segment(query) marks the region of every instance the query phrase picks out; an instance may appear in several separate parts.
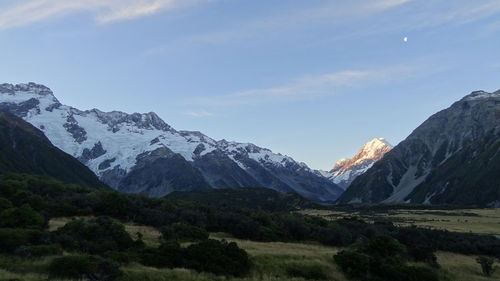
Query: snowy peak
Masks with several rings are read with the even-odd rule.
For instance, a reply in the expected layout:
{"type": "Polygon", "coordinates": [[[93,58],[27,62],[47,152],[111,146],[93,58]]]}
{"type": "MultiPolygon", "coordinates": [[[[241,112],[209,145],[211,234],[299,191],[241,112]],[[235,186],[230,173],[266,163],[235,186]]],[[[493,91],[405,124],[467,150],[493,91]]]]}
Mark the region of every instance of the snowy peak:
{"type": "Polygon", "coordinates": [[[339,159],[335,164],[333,168],[333,170],[336,170],[346,165],[350,160],[351,159],[345,158],[341,158],[343,159],[339,159]]]}
{"type": "Polygon", "coordinates": [[[388,152],[392,149],[392,145],[383,138],[375,138],[364,145],[354,157],[350,159],[344,158],[337,161],[332,170],[328,172],[328,177],[329,179],[343,188],[347,188],[354,179],[365,172],[372,167],[375,162],[379,160],[388,152]]]}
{"type": "Polygon", "coordinates": [[[354,160],[354,163],[359,163],[363,162],[367,160],[378,160],[386,153],[392,149],[392,145],[383,138],[376,138],[365,144],[355,157],[350,161],[354,160]]]}
{"type": "Polygon", "coordinates": [[[27,84],[16,84],[18,85],[9,84],[3,83],[5,84],[0,84],[0,93],[4,93],[13,95],[18,94],[26,93],[27,94],[32,94],[42,96],[50,96],[54,97],[52,91],[47,87],[45,86],[31,82],[27,84]]]}
{"type": "Polygon", "coordinates": [[[357,165],[372,161],[376,161],[380,159],[388,152],[392,149],[392,145],[383,138],[375,138],[364,145],[360,150],[353,158],[349,159],[342,159],[337,162],[335,166],[334,170],[337,170],[335,175],[339,175],[343,173],[357,165]]]}
{"type": "Polygon", "coordinates": [[[492,98],[500,98],[500,90],[497,91],[493,93],[491,93],[484,91],[475,91],[468,95],[463,98],[462,101],[469,101],[485,99],[492,98]]]}

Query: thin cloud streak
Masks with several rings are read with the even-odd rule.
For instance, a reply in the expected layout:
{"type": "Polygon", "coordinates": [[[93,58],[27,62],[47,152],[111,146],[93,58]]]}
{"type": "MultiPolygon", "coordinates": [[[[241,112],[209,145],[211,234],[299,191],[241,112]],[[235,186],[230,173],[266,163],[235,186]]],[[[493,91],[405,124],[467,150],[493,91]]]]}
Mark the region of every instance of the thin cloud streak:
{"type": "Polygon", "coordinates": [[[300,78],[290,83],[275,87],[260,89],[253,89],[241,91],[226,95],[213,96],[209,98],[199,97],[186,100],[185,104],[193,105],[214,106],[214,107],[225,106],[257,105],[271,103],[310,100],[332,95],[355,88],[362,88],[369,84],[374,85],[378,83],[386,83],[391,81],[409,79],[419,75],[424,71],[418,66],[411,67],[407,66],[394,66],[381,69],[359,70],[347,70],[300,78]]]}
{"type": "MultiPolygon", "coordinates": [[[[426,5],[420,6],[415,3],[415,6],[408,10],[408,27],[412,29],[419,29],[435,27],[449,24],[454,25],[461,25],[470,23],[487,18],[500,13],[500,1],[496,0],[480,0],[476,1],[454,1],[451,8],[447,6],[434,5],[435,2],[426,3],[426,5]]],[[[439,1],[437,2],[446,3],[443,1],[439,1]]]]}
{"type": "Polygon", "coordinates": [[[10,7],[3,7],[0,3],[0,30],[14,28],[63,17],[78,12],[86,12],[91,14],[97,23],[106,23],[133,19],[179,8],[210,1],[211,0],[80,0],[76,1],[72,0],[29,0],[10,7]]]}
{"type": "Polygon", "coordinates": [[[199,118],[211,117],[215,115],[211,112],[205,111],[187,111],[182,114],[192,117],[199,118]]]}

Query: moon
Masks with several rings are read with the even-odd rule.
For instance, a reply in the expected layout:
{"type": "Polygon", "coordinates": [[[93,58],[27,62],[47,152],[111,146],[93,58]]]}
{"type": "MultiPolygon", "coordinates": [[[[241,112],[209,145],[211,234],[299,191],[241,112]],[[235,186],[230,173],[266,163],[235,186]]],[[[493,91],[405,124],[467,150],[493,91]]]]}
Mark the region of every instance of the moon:
{"type": "Polygon", "coordinates": [[[403,39],[404,42],[408,42],[408,37],[405,36],[403,39]]]}

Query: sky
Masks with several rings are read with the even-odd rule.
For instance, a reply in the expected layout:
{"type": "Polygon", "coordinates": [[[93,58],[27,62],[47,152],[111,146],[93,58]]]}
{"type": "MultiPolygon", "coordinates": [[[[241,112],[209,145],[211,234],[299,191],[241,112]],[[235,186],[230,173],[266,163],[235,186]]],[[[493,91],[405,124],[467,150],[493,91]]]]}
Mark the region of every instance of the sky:
{"type": "Polygon", "coordinates": [[[213,138],[252,143],[292,157],[316,169],[330,169],[338,159],[353,156],[362,145],[373,138],[384,137],[395,146],[432,114],[447,107],[474,90],[497,91],[500,87],[500,0],[488,0],[199,0],[1,0],[0,5],[0,83],[36,82],[50,87],[61,102],[83,110],[97,108],[105,111],[118,110],[128,112],[155,112],[176,129],[200,131],[213,138]]]}

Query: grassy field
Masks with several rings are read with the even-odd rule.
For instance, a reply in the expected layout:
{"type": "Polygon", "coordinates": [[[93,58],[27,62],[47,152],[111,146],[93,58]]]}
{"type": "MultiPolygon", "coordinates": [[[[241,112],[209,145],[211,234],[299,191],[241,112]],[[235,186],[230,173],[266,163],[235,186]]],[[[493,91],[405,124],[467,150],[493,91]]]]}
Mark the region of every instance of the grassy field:
{"type": "Polygon", "coordinates": [[[476,256],[468,256],[451,253],[441,252],[437,252],[438,262],[441,266],[441,272],[448,280],[459,281],[487,281],[500,280],[500,266],[496,265],[496,271],[493,276],[489,277],[483,276],[481,270],[480,266],[475,261],[476,256]]]}
{"type": "MultiPolygon", "coordinates": [[[[125,281],[259,281],[282,281],[289,280],[302,281],[307,279],[293,276],[293,269],[312,269],[316,272],[321,272],[323,276],[321,280],[343,281],[347,280],[333,262],[333,256],[339,249],[320,245],[313,243],[285,243],[277,242],[267,243],[236,239],[224,233],[212,233],[211,239],[224,239],[228,241],[233,241],[248,252],[254,265],[248,277],[242,279],[219,277],[210,274],[200,273],[184,269],[157,269],[133,263],[122,268],[124,274],[120,280],[125,281]]],[[[440,273],[445,281],[477,281],[500,280],[500,268],[491,278],[482,277],[480,267],[475,261],[476,256],[468,256],[442,252],[437,253],[438,261],[441,265],[440,273]]],[[[22,259],[4,256],[0,256],[0,281],[13,280],[40,281],[49,279],[45,270],[52,258],[50,257],[34,260],[22,259]]],[[[131,224],[126,224],[127,231],[134,236],[139,232],[143,235],[143,239],[150,245],[154,246],[159,244],[160,233],[153,228],[131,224]]],[[[71,220],[71,218],[59,218],[50,221],[50,229],[55,230],[71,220]]]]}
{"type": "Polygon", "coordinates": [[[449,210],[414,210],[402,209],[377,212],[373,211],[356,211],[352,212],[331,210],[304,210],[299,213],[310,215],[317,216],[332,220],[344,217],[351,217],[355,216],[360,217],[368,221],[380,220],[380,219],[392,221],[395,225],[402,226],[408,226],[415,225],[420,227],[453,231],[458,232],[468,232],[482,234],[489,234],[500,235],[500,209],[471,209],[449,210]]]}

